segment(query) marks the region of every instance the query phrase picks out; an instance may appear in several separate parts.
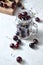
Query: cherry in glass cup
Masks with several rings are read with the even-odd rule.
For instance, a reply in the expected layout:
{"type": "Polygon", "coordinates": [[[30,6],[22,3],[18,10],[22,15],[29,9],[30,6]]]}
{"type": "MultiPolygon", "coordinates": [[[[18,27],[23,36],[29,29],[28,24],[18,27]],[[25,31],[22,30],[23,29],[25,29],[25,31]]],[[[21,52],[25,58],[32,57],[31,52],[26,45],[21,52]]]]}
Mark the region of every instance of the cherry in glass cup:
{"type": "Polygon", "coordinates": [[[17,33],[19,33],[18,37],[19,36],[21,38],[26,39],[30,37],[30,35],[36,35],[38,30],[38,25],[36,23],[35,24],[33,20],[34,16],[32,12],[33,11],[27,10],[23,10],[19,13],[18,14],[18,15],[16,19],[18,21],[17,28],[17,33]]]}

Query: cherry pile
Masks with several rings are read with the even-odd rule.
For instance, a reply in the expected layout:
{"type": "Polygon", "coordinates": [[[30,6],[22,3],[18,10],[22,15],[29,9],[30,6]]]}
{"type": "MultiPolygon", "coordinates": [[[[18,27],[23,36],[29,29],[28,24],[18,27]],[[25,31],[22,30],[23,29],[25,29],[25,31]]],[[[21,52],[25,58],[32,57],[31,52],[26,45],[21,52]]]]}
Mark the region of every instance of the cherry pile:
{"type": "Polygon", "coordinates": [[[12,6],[9,6],[5,3],[1,1],[0,2],[0,6],[2,7],[9,8],[13,8],[13,10],[16,5],[16,2],[15,1],[10,5],[12,6]]]}
{"type": "MultiPolygon", "coordinates": [[[[18,37],[17,35],[15,36],[13,36],[13,40],[16,41],[16,45],[13,43],[10,44],[10,48],[14,49],[18,49],[22,42],[21,41],[18,37]]],[[[33,42],[29,44],[29,47],[33,49],[36,47],[34,46],[38,44],[38,39],[33,39],[33,42]]],[[[23,61],[22,57],[18,56],[16,59],[17,62],[20,63],[23,61]]]]}
{"type": "Polygon", "coordinates": [[[16,45],[13,44],[15,43],[11,43],[10,46],[10,48],[15,49],[19,48],[20,44],[22,43],[20,39],[19,40],[17,36],[13,36],[13,40],[16,41],[16,45]]]}
{"type": "Polygon", "coordinates": [[[30,14],[29,16],[28,13],[26,11],[18,14],[18,18],[22,20],[22,19],[25,20],[30,20],[31,18],[30,14]]]}
{"type": "Polygon", "coordinates": [[[1,1],[0,2],[0,6],[2,7],[9,8],[9,6],[1,1]]]}
{"type": "Polygon", "coordinates": [[[24,23],[26,24],[22,23],[18,23],[20,24],[17,24],[17,30],[16,35],[22,37],[20,38],[24,38],[30,35],[29,24],[30,23],[24,23]]]}
{"type": "MultiPolygon", "coordinates": [[[[21,7],[21,9],[25,9],[23,5],[19,2],[17,3],[14,1],[13,1],[11,6],[8,6],[8,5],[4,3],[5,1],[6,0],[1,0],[0,3],[0,5],[1,7],[10,8],[14,9],[16,6],[21,7]],[[3,2],[2,2],[2,1],[3,1],[3,2]]],[[[9,0],[11,1],[13,0],[9,0]]]]}
{"type": "MultiPolygon", "coordinates": [[[[24,12],[18,14],[18,18],[22,20],[30,20],[31,18],[30,14],[29,16],[28,14],[25,10],[24,12]]],[[[41,19],[38,17],[36,17],[35,20],[37,22],[41,22],[41,19]]]]}
{"type": "MultiPolygon", "coordinates": [[[[14,49],[18,49],[22,42],[21,41],[18,37],[19,36],[13,36],[13,40],[16,41],[16,45],[13,44],[15,43],[11,43],[10,45],[10,48],[14,49]]],[[[23,61],[22,57],[18,56],[16,59],[17,62],[20,63],[23,61]]]]}

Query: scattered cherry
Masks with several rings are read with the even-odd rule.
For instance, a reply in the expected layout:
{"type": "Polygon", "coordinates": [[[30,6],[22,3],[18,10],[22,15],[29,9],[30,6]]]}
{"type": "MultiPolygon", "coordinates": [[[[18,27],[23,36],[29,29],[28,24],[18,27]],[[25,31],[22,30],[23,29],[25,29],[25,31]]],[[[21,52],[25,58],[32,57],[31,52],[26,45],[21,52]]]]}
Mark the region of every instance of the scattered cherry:
{"type": "Polygon", "coordinates": [[[22,59],[19,55],[16,59],[17,62],[20,63],[22,62],[22,59]]]}
{"type": "Polygon", "coordinates": [[[13,36],[13,40],[17,41],[18,39],[18,37],[17,36],[13,36]]]}
{"type": "Polygon", "coordinates": [[[40,18],[38,16],[37,18],[36,16],[35,21],[40,22],[40,18]]]}
{"type": "Polygon", "coordinates": [[[11,43],[10,46],[10,48],[15,48],[15,47],[14,43],[11,43]]]}
{"type": "Polygon", "coordinates": [[[19,44],[18,42],[15,46],[16,49],[19,48],[19,44]]]}
{"type": "Polygon", "coordinates": [[[29,44],[30,48],[34,48],[35,47],[34,43],[31,43],[29,44]]]}
{"type": "Polygon", "coordinates": [[[33,43],[36,44],[38,44],[38,40],[37,39],[33,39],[33,43]]]}

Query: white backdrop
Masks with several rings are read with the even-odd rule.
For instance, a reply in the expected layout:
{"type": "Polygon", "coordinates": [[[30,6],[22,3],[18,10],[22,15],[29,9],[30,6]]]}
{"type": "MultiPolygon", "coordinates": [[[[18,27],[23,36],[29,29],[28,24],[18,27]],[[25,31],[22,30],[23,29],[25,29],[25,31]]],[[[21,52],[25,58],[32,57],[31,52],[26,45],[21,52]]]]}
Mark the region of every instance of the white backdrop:
{"type": "MultiPolygon", "coordinates": [[[[17,50],[13,50],[9,47],[10,43],[15,42],[12,40],[13,36],[16,32],[16,26],[17,20],[15,23],[15,19],[16,17],[15,16],[11,16],[3,14],[0,13],[0,65],[20,65],[19,63],[16,62],[16,58],[17,56],[21,56],[24,60],[25,62],[22,64],[21,65],[39,65],[43,65],[43,22],[39,23],[37,23],[38,27],[38,35],[37,33],[38,36],[37,37],[39,41],[39,45],[37,45],[37,49],[34,49],[34,50],[29,47],[29,43],[33,40],[34,37],[31,37],[27,40],[22,40],[22,41],[24,45],[21,46],[21,49],[17,50]],[[9,39],[10,37],[11,39],[9,39]],[[11,55],[12,53],[12,57],[11,55]]],[[[37,12],[39,13],[35,15],[38,16],[43,20],[43,0],[26,0],[23,2],[26,8],[28,9],[32,8],[35,12],[37,12]]]]}

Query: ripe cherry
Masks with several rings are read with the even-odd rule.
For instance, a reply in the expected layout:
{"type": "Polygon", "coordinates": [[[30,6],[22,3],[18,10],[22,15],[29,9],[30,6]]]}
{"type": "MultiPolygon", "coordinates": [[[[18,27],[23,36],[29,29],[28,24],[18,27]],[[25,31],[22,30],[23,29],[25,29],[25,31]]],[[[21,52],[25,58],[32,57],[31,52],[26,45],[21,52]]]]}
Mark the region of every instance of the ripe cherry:
{"type": "Polygon", "coordinates": [[[37,18],[36,16],[35,21],[40,22],[40,18],[38,16],[37,18]]]}
{"type": "Polygon", "coordinates": [[[12,43],[9,45],[11,46],[9,47],[14,49],[15,47],[14,43],[12,43]]]}
{"type": "Polygon", "coordinates": [[[22,59],[19,55],[16,59],[17,62],[20,63],[22,62],[22,59]]]}
{"type": "Polygon", "coordinates": [[[18,37],[17,36],[13,36],[13,40],[17,41],[18,39],[18,37]]]}
{"type": "Polygon", "coordinates": [[[38,44],[38,40],[37,39],[33,39],[33,43],[36,44],[38,44]]]}
{"type": "Polygon", "coordinates": [[[30,48],[34,48],[35,47],[34,43],[30,43],[29,46],[30,48]]]}
{"type": "Polygon", "coordinates": [[[18,42],[15,46],[16,49],[19,48],[19,44],[18,42]]]}

